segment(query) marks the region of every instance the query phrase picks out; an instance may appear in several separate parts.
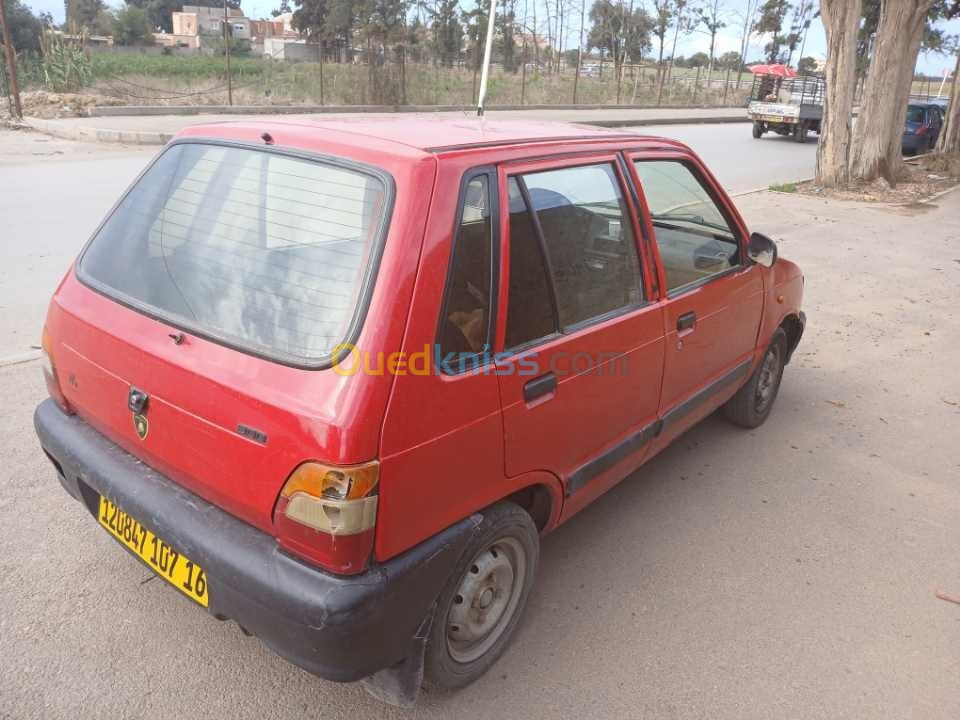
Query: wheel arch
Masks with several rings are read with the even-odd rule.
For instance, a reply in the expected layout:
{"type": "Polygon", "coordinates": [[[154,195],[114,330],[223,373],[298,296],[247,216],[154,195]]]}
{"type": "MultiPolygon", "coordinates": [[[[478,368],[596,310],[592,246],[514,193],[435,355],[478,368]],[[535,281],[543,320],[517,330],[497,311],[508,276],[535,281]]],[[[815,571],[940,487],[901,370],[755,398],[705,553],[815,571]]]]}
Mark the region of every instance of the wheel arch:
{"type": "Polygon", "coordinates": [[[790,313],[784,317],[778,327],[783,330],[787,338],[787,351],[784,364],[788,364],[802,336],[806,320],[802,317],[802,313],[790,313]]]}
{"type": "Polygon", "coordinates": [[[515,487],[509,493],[489,504],[488,507],[502,501],[513,502],[525,510],[531,517],[541,535],[550,531],[558,524],[563,502],[562,484],[556,476],[546,471],[533,471],[512,479],[511,484],[515,487]]]}

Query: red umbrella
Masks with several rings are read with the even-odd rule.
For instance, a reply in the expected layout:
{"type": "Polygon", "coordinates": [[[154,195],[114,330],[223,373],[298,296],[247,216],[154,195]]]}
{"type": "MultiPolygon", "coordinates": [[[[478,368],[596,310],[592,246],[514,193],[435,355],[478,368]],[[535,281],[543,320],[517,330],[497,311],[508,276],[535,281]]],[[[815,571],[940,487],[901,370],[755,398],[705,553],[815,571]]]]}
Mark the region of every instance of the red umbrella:
{"type": "Polygon", "coordinates": [[[769,75],[788,78],[797,76],[797,71],[790,67],[782,64],[759,64],[757,65],[749,66],[748,69],[751,73],[761,75],[769,75]]]}

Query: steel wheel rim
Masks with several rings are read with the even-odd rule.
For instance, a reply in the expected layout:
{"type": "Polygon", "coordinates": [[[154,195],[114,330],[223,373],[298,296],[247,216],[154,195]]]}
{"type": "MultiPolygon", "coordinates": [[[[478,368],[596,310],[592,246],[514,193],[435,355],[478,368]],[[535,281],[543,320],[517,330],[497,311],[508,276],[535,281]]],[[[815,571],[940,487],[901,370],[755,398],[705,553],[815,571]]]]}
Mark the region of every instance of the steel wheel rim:
{"type": "Polygon", "coordinates": [[[526,575],[527,560],[526,552],[520,542],[513,538],[505,537],[494,542],[477,554],[467,569],[455,594],[446,618],[446,638],[448,651],[452,659],[460,663],[469,663],[483,656],[503,634],[518,606],[526,575]]]}
{"type": "Polygon", "coordinates": [[[779,348],[775,346],[770,348],[765,356],[761,367],[755,395],[755,410],[759,413],[764,412],[771,402],[775,392],[778,379],[779,361],[779,348]]]}

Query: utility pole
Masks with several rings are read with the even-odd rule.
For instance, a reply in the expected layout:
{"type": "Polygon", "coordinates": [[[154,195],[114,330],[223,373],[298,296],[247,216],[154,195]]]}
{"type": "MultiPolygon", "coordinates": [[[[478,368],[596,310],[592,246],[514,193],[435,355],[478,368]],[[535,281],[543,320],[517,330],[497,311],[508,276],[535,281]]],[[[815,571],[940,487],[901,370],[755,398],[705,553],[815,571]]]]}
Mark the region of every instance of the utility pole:
{"type": "Polygon", "coordinates": [[[579,41],[578,57],[573,90],[573,104],[577,105],[577,98],[578,82],[581,71],[583,54],[584,34],[585,0],[582,0],[581,5],[579,41]]]}
{"type": "Polygon", "coordinates": [[[233,106],[232,91],[232,76],[230,62],[230,41],[229,37],[232,37],[232,32],[228,27],[228,11],[227,0],[223,1],[223,37],[225,50],[228,93],[228,105],[233,106]]]}
{"type": "Polygon", "coordinates": [[[22,119],[23,116],[16,71],[16,64],[15,51],[13,46],[6,14],[5,0],[0,0],[0,25],[2,25],[3,38],[8,80],[9,91],[13,99],[13,105],[14,113],[17,119],[22,119]]]}

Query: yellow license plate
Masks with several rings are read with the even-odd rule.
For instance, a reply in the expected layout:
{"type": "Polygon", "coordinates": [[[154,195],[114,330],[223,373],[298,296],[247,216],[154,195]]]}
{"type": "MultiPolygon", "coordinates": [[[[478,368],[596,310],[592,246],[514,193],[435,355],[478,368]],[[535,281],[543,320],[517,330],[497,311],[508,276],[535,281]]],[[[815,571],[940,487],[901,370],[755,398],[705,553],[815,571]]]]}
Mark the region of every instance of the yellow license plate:
{"type": "Polygon", "coordinates": [[[763,116],[763,120],[769,122],[782,122],[786,119],[781,116],[763,116]]]}
{"type": "Polygon", "coordinates": [[[112,535],[132,551],[158,575],[204,607],[208,606],[207,580],[204,571],[192,561],[143,526],[135,519],[105,497],[101,496],[98,517],[100,524],[112,535]]]}

